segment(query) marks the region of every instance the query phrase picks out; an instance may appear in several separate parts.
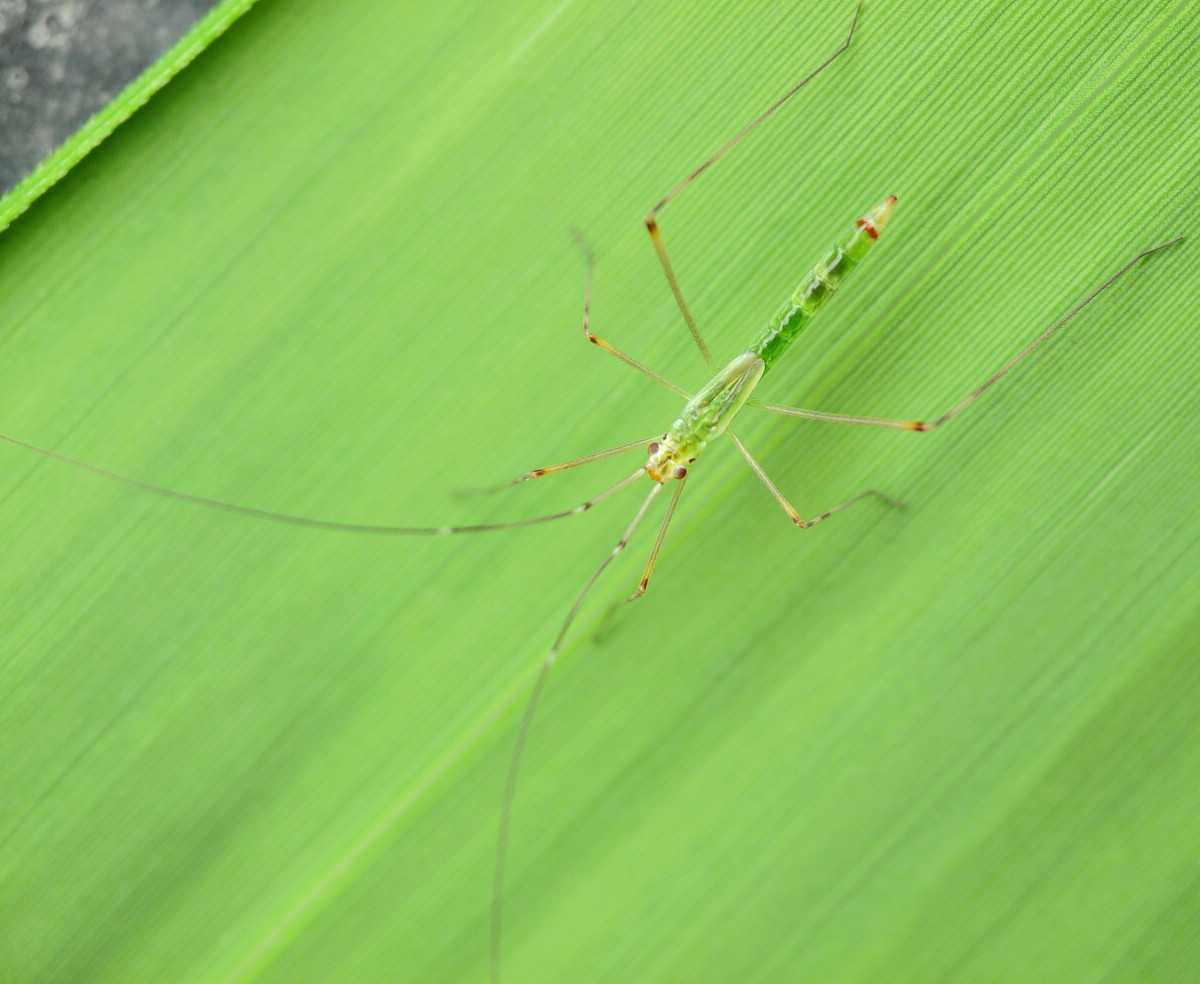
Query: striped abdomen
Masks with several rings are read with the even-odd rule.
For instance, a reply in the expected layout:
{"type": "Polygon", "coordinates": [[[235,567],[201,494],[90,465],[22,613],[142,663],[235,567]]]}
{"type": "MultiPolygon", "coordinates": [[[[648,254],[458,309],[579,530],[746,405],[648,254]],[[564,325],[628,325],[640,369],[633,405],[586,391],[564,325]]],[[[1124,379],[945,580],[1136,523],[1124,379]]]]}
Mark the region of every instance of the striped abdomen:
{"type": "Polygon", "coordinates": [[[836,244],[812,269],[747,350],[761,357],[767,370],[777,361],[789,345],[827,302],[840,285],[866,255],[884,229],[897,199],[891,195],[857,221],[853,229],[836,244]]]}

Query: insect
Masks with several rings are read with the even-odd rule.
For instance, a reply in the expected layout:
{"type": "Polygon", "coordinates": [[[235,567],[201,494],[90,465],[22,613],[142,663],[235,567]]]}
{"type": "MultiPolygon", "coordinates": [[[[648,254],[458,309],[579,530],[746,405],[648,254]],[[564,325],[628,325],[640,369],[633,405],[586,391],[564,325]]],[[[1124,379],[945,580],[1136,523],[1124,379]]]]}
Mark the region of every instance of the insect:
{"type": "Polygon", "coordinates": [[[685,405],[676,422],[659,434],[593,454],[526,472],[506,485],[527,481],[647,446],[647,459],[619,482],[574,508],[521,521],[467,526],[410,527],[358,525],[292,516],[204,498],[148,484],[7,436],[5,441],[145,492],[250,517],[314,528],[380,535],[446,535],[517,528],[578,515],[647,477],[651,485],[619,540],[582,586],[541,665],[522,715],[505,782],[494,868],[490,952],[492,980],[499,981],[505,870],[510,819],[522,756],[539,698],[564,641],[589,594],[605,570],[624,549],[664,488],[674,483],[648,559],[631,601],[645,594],[691,469],[711,443],[726,435],[796,527],[804,530],[871,496],[898,507],[902,504],[871,488],[805,521],[740,441],[731,425],[744,408],[805,418],[921,432],[932,431],[955,417],[1143,258],[1180,240],[1175,239],[1138,254],[948,411],[929,421],[852,416],[758,402],[751,397],[762,379],[872,248],[888,224],[897,198],[890,196],[868,211],[821,258],[745,351],[721,368],[714,359],[681,291],[658,224],[659,213],[695,180],[850,48],[858,20],[858,9],[844,42],[820,65],[742,129],[658,201],[644,220],[670,289],[712,378],[693,395],[606,341],[589,328],[594,258],[581,238],[587,262],[582,321],[584,339],[684,398],[685,405]]]}

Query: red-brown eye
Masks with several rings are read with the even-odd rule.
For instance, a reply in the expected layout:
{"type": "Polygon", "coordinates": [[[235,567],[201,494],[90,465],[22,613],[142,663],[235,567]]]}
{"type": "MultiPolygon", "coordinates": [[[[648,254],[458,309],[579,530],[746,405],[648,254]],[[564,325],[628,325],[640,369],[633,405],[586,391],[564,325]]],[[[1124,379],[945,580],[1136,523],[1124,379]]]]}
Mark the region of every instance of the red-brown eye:
{"type": "Polygon", "coordinates": [[[660,447],[658,442],[652,442],[648,447],[648,452],[650,455],[654,455],[658,453],[660,447]]]}
{"type": "Polygon", "coordinates": [[[674,473],[674,477],[679,480],[681,480],[686,477],[687,473],[687,468],[680,466],[675,469],[674,473]]]}

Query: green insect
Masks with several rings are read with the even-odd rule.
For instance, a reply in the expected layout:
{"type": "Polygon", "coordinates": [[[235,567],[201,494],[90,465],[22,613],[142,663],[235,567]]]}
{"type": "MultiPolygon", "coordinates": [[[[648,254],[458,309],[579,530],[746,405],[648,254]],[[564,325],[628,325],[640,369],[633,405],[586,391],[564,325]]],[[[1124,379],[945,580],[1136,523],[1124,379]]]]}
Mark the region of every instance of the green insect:
{"type": "Polygon", "coordinates": [[[886,227],[897,200],[893,194],[865,213],[818,261],[744,352],[719,369],[680,290],[656,218],[666,205],[850,47],[862,5],[858,5],[846,40],[820,65],[743,128],[657,202],[644,219],[672,293],[712,377],[694,396],[593,333],[589,325],[593,256],[585,241],[575,234],[588,260],[581,330],[587,340],[687,400],[677,420],[661,434],[554,465],[534,469],[496,488],[503,488],[648,445],[648,459],[624,479],[578,506],[558,512],[514,522],[462,526],[410,527],[359,525],[281,514],[197,496],[148,484],[1,434],[4,441],[144,492],[258,519],[335,531],[383,535],[447,535],[511,529],[552,521],[583,513],[646,476],[652,485],[619,540],[583,585],[540,667],[522,717],[505,784],[494,868],[490,952],[491,980],[499,982],[504,880],[510,817],[522,754],[540,694],[571,626],[601,574],[625,548],[658,495],[672,481],[675,485],[640,581],[629,602],[644,595],[691,468],[712,442],[725,434],[797,528],[807,529],[871,495],[899,509],[904,504],[871,488],[805,521],[730,428],[743,408],[812,419],[921,432],[933,431],[960,413],[1144,257],[1181,241],[1181,236],[1137,254],[948,411],[929,421],[869,417],[829,413],[750,400],[756,386],[869,253],[886,227]]]}

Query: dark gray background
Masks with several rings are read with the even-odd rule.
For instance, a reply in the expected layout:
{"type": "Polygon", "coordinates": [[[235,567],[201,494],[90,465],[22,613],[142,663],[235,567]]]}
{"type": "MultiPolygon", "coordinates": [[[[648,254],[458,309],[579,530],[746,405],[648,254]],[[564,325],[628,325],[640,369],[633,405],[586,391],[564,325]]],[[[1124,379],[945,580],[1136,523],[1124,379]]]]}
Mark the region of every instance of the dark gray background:
{"type": "Polygon", "coordinates": [[[6,192],[167,50],[220,0],[0,0],[0,193],[6,192]]]}

